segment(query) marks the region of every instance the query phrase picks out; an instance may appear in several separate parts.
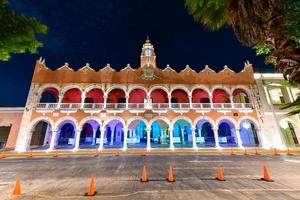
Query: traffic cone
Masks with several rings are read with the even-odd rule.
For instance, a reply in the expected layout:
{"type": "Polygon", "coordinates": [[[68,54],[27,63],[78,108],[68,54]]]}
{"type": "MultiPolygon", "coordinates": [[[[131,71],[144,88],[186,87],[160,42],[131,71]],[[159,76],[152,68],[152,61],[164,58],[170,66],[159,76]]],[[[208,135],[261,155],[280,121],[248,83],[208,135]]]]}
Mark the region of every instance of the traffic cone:
{"type": "Polygon", "coordinates": [[[218,166],[217,173],[217,177],[215,178],[219,181],[225,181],[225,178],[224,178],[221,166],[218,166]]]}
{"type": "Polygon", "coordinates": [[[96,157],[99,156],[100,153],[98,149],[97,148],[94,156],[96,157]]]}
{"type": "Polygon", "coordinates": [[[260,155],[259,151],[257,150],[259,149],[255,149],[255,153],[256,155],[260,155]]]}
{"type": "Polygon", "coordinates": [[[266,166],[264,164],[263,169],[264,173],[264,177],[260,179],[268,182],[273,182],[273,181],[270,176],[268,170],[266,166]]]}
{"type": "Polygon", "coordinates": [[[231,155],[235,155],[234,151],[233,150],[232,148],[230,154],[231,155]]]}
{"type": "Polygon", "coordinates": [[[244,150],[244,155],[248,155],[247,149],[244,150]]]}
{"type": "Polygon", "coordinates": [[[144,152],[140,155],[142,156],[146,156],[146,153],[144,152]]]}
{"type": "Polygon", "coordinates": [[[120,156],[120,155],[119,151],[116,151],[115,156],[120,156]]]}
{"type": "Polygon", "coordinates": [[[148,179],[146,166],[144,165],[143,167],[142,174],[140,178],[140,181],[143,182],[148,182],[149,180],[148,179]]]}
{"type": "Polygon", "coordinates": [[[88,196],[94,196],[96,194],[95,191],[95,185],[94,187],[95,183],[94,176],[91,176],[90,184],[89,189],[87,195],[88,196]]]}
{"type": "Polygon", "coordinates": [[[33,157],[32,152],[33,151],[30,151],[27,157],[30,158],[32,158],[33,157]]]}
{"type": "Polygon", "coordinates": [[[287,155],[293,155],[292,151],[289,149],[287,151],[287,155]]]}
{"type": "Polygon", "coordinates": [[[58,157],[59,155],[58,156],[58,151],[56,150],[53,156],[54,157],[58,157]]]}
{"type": "Polygon", "coordinates": [[[274,155],[278,155],[276,156],[280,155],[277,150],[278,149],[274,148],[274,155]]]}
{"type": "Polygon", "coordinates": [[[168,175],[167,180],[169,182],[175,182],[175,178],[174,178],[172,165],[170,164],[168,175]]]}
{"type": "Polygon", "coordinates": [[[13,192],[12,191],[12,195],[21,195],[20,181],[17,177],[16,181],[13,192]]]}
{"type": "Polygon", "coordinates": [[[2,152],[0,155],[0,160],[2,158],[6,158],[5,154],[2,152]]]}

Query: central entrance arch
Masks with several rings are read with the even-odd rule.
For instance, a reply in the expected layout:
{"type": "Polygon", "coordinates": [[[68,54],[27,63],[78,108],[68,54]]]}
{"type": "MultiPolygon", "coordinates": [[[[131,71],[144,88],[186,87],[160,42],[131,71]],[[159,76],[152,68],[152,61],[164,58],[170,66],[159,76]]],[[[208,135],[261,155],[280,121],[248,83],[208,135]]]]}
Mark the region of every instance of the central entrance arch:
{"type": "Polygon", "coordinates": [[[184,119],[180,119],[176,121],[173,126],[173,142],[175,147],[192,147],[193,143],[191,127],[190,123],[184,119]]]}
{"type": "Polygon", "coordinates": [[[169,127],[167,123],[163,120],[162,119],[158,119],[152,122],[151,127],[150,140],[151,148],[169,148],[170,144],[169,127]]]}
{"type": "Polygon", "coordinates": [[[128,125],[127,143],[128,147],[129,148],[146,148],[147,140],[147,134],[146,125],[144,121],[140,119],[137,119],[133,121],[128,125]]]}
{"type": "Polygon", "coordinates": [[[124,144],[124,132],[123,130],[124,126],[122,122],[120,120],[116,119],[113,119],[106,124],[103,145],[104,143],[104,148],[123,148],[124,144]]]}

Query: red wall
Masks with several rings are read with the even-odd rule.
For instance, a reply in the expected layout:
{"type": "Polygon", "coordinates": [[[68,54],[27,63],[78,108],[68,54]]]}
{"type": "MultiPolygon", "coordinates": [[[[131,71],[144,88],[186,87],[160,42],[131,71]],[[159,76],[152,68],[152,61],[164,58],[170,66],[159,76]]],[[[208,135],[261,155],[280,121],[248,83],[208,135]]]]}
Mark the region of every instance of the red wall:
{"type": "Polygon", "coordinates": [[[217,89],[213,91],[213,103],[228,103],[230,102],[230,98],[226,91],[221,89],[217,89]]]}
{"type": "Polygon", "coordinates": [[[110,103],[118,103],[118,99],[121,98],[125,98],[125,92],[123,90],[119,89],[113,89],[113,90],[109,92],[107,102],[110,103]]]}
{"type": "Polygon", "coordinates": [[[168,98],[167,94],[164,90],[158,89],[154,90],[151,92],[151,96],[150,94],[153,103],[168,103],[168,98]]]}
{"type": "Polygon", "coordinates": [[[209,98],[209,96],[207,92],[201,89],[197,89],[193,91],[192,96],[192,103],[201,103],[201,99],[209,98]]]}
{"type": "Polygon", "coordinates": [[[71,89],[66,92],[65,93],[63,98],[62,103],[81,103],[81,91],[78,89],[71,89]]]}
{"type": "Polygon", "coordinates": [[[100,89],[94,89],[90,90],[88,93],[87,91],[86,98],[91,98],[93,99],[93,103],[104,103],[104,99],[103,95],[104,95],[102,90],[100,89]]]}
{"type": "Polygon", "coordinates": [[[177,89],[173,91],[172,94],[172,98],[177,98],[177,102],[180,103],[189,103],[188,95],[184,90],[180,89],[177,89]]]}
{"type": "Polygon", "coordinates": [[[141,89],[135,89],[131,91],[129,95],[129,103],[144,103],[144,99],[148,98],[147,97],[147,95],[145,91],[141,89]]]}

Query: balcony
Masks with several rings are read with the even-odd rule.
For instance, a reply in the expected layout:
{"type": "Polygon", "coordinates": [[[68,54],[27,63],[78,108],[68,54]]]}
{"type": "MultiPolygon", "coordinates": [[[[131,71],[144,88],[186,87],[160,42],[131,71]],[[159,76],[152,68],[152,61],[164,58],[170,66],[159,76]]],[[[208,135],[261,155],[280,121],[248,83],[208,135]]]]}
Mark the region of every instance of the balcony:
{"type": "Polygon", "coordinates": [[[192,109],[198,111],[198,112],[203,111],[207,112],[212,109],[219,110],[228,110],[235,109],[243,111],[252,110],[254,106],[250,103],[191,103],[193,104],[187,103],[171,103],[169,108],[169,103],[154,103],[150,104],[144,103],[128,103],[128,105],[125,103],[106,103],[106,107],[104,103],[83,103],[85,104],[77,103],[37,103],[36,108],[37,112],[52,112],[57,109],[59,109],[63,112],[75,112],[79,109],[83,109],[86,112],[99,112],[102,110],[106,110],[109,112],[122,112],[128,110],[133,113],[138,113],[143,112],[148,109],[154,112],[167,112],[170,108],[176,112],[186,112],[192,109]]]}

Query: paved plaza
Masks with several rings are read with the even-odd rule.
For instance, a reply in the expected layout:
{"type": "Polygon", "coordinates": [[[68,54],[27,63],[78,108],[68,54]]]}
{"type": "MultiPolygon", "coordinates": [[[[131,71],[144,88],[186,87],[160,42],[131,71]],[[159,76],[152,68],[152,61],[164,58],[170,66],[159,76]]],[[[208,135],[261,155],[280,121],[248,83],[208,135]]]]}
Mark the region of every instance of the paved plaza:
{"type": "Polygon", "coordinates": [[[175,155],[124,155],[119,156],[109,155],[101,155],[97,158],[90,155],[57,157],[7,158],[0,160],[1,171],[0,186],[0,200],[13,199],[31,200],[54,199],[103,199],[107,200],[114,199],[157,199],[161,200],[168,199],[208,199],[212,200],[217,199],[239,200],[254,199],[282,199],[286,200],[293,199],[300,199],[300,155],[287,156],[261,155],[217,155],[197,154],[175,155]],[[93,198],[84,196],[88,189],[91,175],[95,176],[95,189],[97,193],[93,198]],[[15,197],[11,195],[16,178],[20,177],[22,195],[15,197]],[[274,182],[266,182],[259,180],[263,175],[263,165],[267,166],[274,182]],[[170,183],[165,181],[170,163],[172,163],[176,182],[170,183]],[[139,179],[143,165],[147,166],[149,182],[141,183],[139,179]],[[226,181],[222,182],[215,180],[218,165],[222,166],[226,181]]]}

